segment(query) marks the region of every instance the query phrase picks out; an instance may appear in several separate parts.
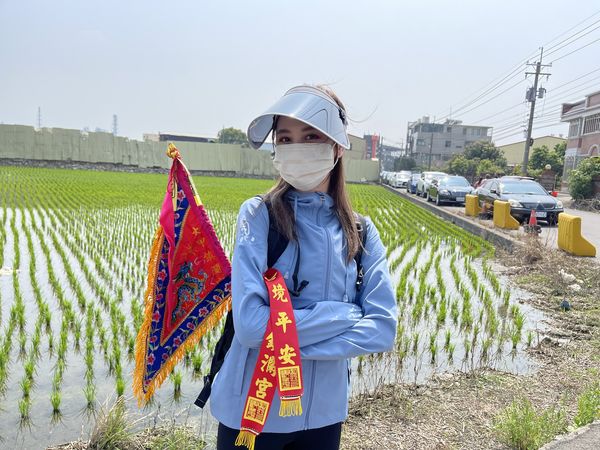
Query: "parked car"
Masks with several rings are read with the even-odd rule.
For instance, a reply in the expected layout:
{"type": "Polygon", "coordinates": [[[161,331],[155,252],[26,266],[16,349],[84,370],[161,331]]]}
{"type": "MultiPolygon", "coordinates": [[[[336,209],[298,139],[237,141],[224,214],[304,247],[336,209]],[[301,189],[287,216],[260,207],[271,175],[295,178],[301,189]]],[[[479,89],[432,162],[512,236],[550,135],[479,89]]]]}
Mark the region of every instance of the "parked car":
{"type": "Polygon", "coordinates": [[[428,197],[428,191],[430,187],[433,180],[441,178],[447,175],[447,174],[443,172],[426,171],[421,174],[421,176],[417,183],[416,194],[419,196],[428,197]]]}
{"type": "Polygon", "coordinates": [[[421,173],[413,173],[408,183],[406,188],[408,193],[416,194],[417,183],[421,176],[421,173]]]}
{"type": "Polygon", "coordinates": [[[511,215],[521,223],[526,223],[530,216],[532,210],[535,210],[536,217],[547,222],[551,225],[555,225],[558,220],[558,215],[562,212],[564,212],[563,203],[551,195],[538,183],[530,179],[521,179],[513,177],[503,177],[498,179],[492,179],[486,180],[478,190],[478,200],[481,207],[486,204],[489,211],[493,212],[493,201],[498,200],[509,201],[511,208],[511,215]]]}
{"type": "Polygon", "coordinates": [[[411,171],[401,171],[394,174],[390,181],[390,185],[393,187],[398,188],[406,187],[407,184],[410,179],[411,175],[411,171]]]}
{"type": "Polygon", "coordinates": [[[433,181],[429,191],[428,200],[435,201],[436,205],[440,205],[443,203],[450,203],[465,204],[466,194],[470,194],[475,190],[473,188],[465,177],[453,175],[455,176],[447,176],[433,181]]]}

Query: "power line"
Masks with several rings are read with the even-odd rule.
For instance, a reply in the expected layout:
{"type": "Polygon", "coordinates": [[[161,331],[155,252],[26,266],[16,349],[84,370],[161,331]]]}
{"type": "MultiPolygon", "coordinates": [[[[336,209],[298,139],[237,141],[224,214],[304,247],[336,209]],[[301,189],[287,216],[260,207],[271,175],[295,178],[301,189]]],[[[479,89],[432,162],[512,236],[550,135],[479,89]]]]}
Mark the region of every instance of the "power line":
{"type": "MultiPolygon", "coordinates": [[[[544,109],[549,108],[547,109],[553,108],[562,104],[563,100],[573,95],[573,93],[587,90],[594,85],[594,81],[600,78],[600,76],[589,79],[579,84],[572,86],[565,90],[562,89],[570,84],[594,73],[600,71],[600,67],[596,69],[579,76],[550,90],[546,94],[545,99],[553,99],[549,104],[544,104],[544,109]],[[562,94],[560,96],[556,97],[553,96],[558,93],[562,94]]],[[[488,120],[510,110],[523,105],[523,101],[518,103],[498,112],[484,118],[473,121],[475,123],[480,123],[488,120]]],[[[522,113],[509,115],[497,122],[493,124],[495,128],[506,123],[510,122],[521,116],[522,113]]]]}
{"type": "MultiPolygon", "coordinates": [[[[555,123],[539,127],[534,127],[534,131],[541,129],[549,128],[550,127],[554,127],[558,125],[562,124],[562,122],[557,122],[555,123]]],[[[521,133],[517,132],[515,133],[509,134],[504,136],[498,137],[498,139],[503,140],[513,136],[519,135],[521,133]]]]}
{"type": "Polygon", "coordinates": [[[551,64],[566,57],[583,49],[599,41],[600,41],[600,38],[598,38],[578,48],[551,61],[550,64],[551,64]]]}
{"type": "Polygon", "coordinates": [[[549,49],[551,49],[555,47],[561,43],[557,44],[550,46],[550,44],[561,37],[565,35],[580,25],[586,22],[590,19],[600,14],[600,10],[599,10],[587,17],[570,28],[560,34],[545,44],[544,46],[548,48],[549,49]]]}
{"type": "MultiPolygon", "coordinates": [[[[525,63],[522,63],[517,67],[510,73],[499,81],[494,85],[480,94],[475,98],[459,108],[453,110],[451,114],[455,114],[460,111],[461,111],[475,103],[507,82],[519,75],[525,63]]],[[[451,115],[446,115],[439,120],[442,121],[451,115]]],[[[471,108],[470,110],[461,112],[464,114],[472,110],[471,108]]],[[[523,83],[524,79],[516,84],[523,83]]],[[[502,93],[506,92],[506,90],[501,92],[502,93]]],[[[515,86],[514,84],[511,88],[515,86]]],[[[497,96],[492,98],[496,98],[497,96]]]]}
{"type": "Polygon", "coordinates": [[[474,106],[474,107],[462,112],[463,115],[475,110],[486,104],[505,93],[523,83],[527,81],[526,79],[523,79],[512,85],[506,89],[498,93],[494,96],[481,103],[478,105],[474,106]]]}
{"type": "MultiPolygon", "coordinates": [[[[550,50],[547,54],[553,53],[569,45],[600,27],[596,27],[584,34],[574,39],[572,39],[594,25],[600,22],[600,18],[568,37],[557,43],[550,46],[550,44],[591,19],[600,14],[600,10],[599,10],[584,19],[549,41],[545,45],[550,50]],[[558,47],[563,43],[572,40],[572,41],[559,48],[558,47]]],[[[479,94],[476,98],[463,105],[459,108],[450,109],[451,113],[442,117],[442,120],[466,108],[479,100],[516,76],[515,72],[519,72],[523,65],[533,56],[537,53],[537,50],[534,54],[530,55],[527,59],[523,60],[513,69],[506,75],[499,80],[491,82],[492,86],[489,88],[482,88],[483,92],[479,94]]],[[[476,92],[466,97],[464,100],[466,100],[480,91],[476,91],[476,92]]],[[[461,104],[464,101],[462,101],[457,104],[461,104]]],[[[462,114],[466,113],[464,110],[462,114]]]]}
{"type": "MultiPolygon", "coordinates": [[[[554,49],[550,51],[548,51],[547,55],[549,55],[555,53],[563,48],[568,46],[594,31],[600,28],[600,24],[598,26],[594,28],[583,34],[570,42],[564,44],[557,48],[558,44],[552,48],[554,49]]],[[[569,40],[576,36],[578,34],[590,27],[598,23],[600,23],[600,19],[595,22],[566,39],[562,41],[561,42],[561,43],[569,40]]]]}

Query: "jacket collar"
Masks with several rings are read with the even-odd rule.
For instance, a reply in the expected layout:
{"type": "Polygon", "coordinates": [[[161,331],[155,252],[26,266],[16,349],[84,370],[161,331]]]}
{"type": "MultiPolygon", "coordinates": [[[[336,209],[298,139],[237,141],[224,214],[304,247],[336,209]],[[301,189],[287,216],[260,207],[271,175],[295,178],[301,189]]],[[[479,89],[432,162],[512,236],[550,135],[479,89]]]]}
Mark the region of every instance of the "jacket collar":
{"type": "Polygon", "coordinates": [[[294,190],[291,190],[286,193],[286,198],[290,203],[294,211],[295,216],[300,208],[300,214],[307,214],[315,217],[319,216],[326,217],[334,215],[334,200],[329,194],[320,192],[302,192],[294,190]]]}

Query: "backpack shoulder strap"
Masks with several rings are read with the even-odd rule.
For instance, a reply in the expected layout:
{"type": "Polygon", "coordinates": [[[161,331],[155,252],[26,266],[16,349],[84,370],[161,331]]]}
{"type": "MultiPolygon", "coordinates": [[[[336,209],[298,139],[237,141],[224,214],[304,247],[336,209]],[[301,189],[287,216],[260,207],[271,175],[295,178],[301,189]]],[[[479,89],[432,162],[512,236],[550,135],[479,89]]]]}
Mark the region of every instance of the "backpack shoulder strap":
{"type": "Polygon", "coordinates": [[[279,232],[276,226],[272,210],[271,203],[263,199],[264,202],[267,208],[269,219],[269,226],[267,248],[268,248],[267,257],[267,267],[272,267],[285,250],[289,242],[287,238],[279,232]]]}
{"type": "Polygon", "coordinates": [[[362,263],[362,255],[364,250],[366,246],[367,237],[366,222],[366,218],[356,212],[356,225],[359,236],[361,243],[359,246],[358,250],[354,257],[356,264],[357,268],[357,272],[356,289],[358,293],[361,289],[363,284],[364,273],[362,263]]]}

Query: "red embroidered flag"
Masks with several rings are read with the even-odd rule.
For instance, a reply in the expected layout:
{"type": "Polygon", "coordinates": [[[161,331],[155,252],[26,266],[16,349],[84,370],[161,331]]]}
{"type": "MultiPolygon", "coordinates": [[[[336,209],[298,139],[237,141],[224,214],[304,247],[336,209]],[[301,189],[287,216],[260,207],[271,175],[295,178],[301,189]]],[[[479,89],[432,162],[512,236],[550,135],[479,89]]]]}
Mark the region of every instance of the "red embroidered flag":
{"type": "Polygon", "coordinates": [[[145,298],[144,320],[136,340],[136,364],[133,380],[133,389],[140,405],[145,404],[170,373],[188,349],[195,345],[205,333],[214,327],[222,316],[231,306],[230,262],[224,252],[177,148],[169,143],[167,154],[173,159],[166,192],[148,263],[148,282],[145,298]]]}

